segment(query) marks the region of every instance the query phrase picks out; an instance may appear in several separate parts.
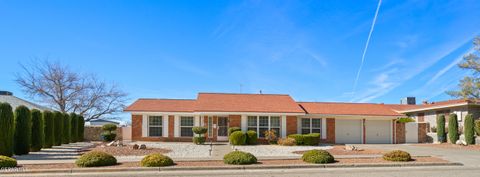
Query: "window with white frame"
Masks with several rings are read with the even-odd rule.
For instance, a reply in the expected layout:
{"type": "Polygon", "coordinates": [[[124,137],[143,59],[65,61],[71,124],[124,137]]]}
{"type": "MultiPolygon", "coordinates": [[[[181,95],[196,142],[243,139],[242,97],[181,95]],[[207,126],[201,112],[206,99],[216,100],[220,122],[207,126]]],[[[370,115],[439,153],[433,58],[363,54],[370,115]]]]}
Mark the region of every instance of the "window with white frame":
{"type": "Polygon", "coordinates": [[[302,118],[301,121],[301,132],[302,134],[317,133],[321,133],[321,129],[322,123],[321,124],[322,119],[318,118],[302,118]]]}
{"type": "Polygon", "coordinates": [[[247,118],[248,124],[247,129],[250,130],[256,131],[259,137],[265,137],[264,132],[268,130],[273,130],[275,131],[277,136],[279,136],[281,132],[280,117],[281,116],[248,116],[247,118]]]}
{"type": "Polygon", "coordinates": [[[148,116],[148,135],[153,137],[157,137],[162,136],[163,132],[163,121],[162,116],[148,116]]]}
{"type": "Polygon", "coordinates": [[[193,132],[192,129],[194,125],[194,117],[188,116],[181,116],[180,119],[180,136],[185,137],[191,137],[193,136],[193,132]]]}

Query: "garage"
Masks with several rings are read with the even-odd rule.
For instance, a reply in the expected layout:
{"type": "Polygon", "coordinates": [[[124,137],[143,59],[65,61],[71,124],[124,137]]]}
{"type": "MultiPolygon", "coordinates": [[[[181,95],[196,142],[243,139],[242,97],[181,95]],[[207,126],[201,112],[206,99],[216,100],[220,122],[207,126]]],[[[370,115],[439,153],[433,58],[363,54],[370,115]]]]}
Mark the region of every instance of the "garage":
{"type": "Polygon", "coordinates": [[[358,144],[362,143],[362,120],[356,119],[336,119],[335,122],[335,143],[342,144],[358,144]]]}
{"type": "Polygon", "coordinates": [[[366,120],[365,123],[365,127],[366,143],[369,144],[389,144],[393,142],[391,142],[392,134],[392,129],[391,120],[366,120]]]}

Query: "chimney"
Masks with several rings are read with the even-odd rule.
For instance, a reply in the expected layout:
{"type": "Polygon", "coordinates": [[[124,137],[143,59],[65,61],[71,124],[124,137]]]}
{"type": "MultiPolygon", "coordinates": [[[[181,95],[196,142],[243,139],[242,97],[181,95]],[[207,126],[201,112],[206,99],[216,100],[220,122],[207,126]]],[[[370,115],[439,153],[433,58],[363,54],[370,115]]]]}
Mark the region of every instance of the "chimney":
{"type": "Polygon", "coordinates": [[[11,96],[14,94],[12,92],[6,91],[0,91],[0,95],[6,95],[11,96]]]}
{"type": "Polygon", "coordinates": [[[414,97],[405,97],[407,98],[403,98],[400,100],[400,104],[409,105],[415,105],[416,103],[416,98],[414,97]]]}

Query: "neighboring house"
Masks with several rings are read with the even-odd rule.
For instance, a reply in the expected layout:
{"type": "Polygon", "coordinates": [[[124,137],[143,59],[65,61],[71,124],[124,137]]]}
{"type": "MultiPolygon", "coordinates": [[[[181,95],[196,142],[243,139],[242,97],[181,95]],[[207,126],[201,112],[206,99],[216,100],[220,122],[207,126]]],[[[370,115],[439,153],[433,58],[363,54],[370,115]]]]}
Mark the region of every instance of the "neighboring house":
{"type": "MultiPolygon", "coordinates": [[[[264,136],[262,132],[271,129],[277,131],[280,138],[292,134],[321,133],[321,142],[332,143],[405,143],[405,128],[399,125],[395,120],[406,115],[395,111],[392,107],[404,107],[412,105],[395,105],[364,103],[338,103],[316,102],[295,102],[289,95],[281,94],[242,94],[220,93],[199,93],[196,99],[139,99],[124,110],[132,114],[132,140],[159,141],[191,141],[193,135],[192,126],[204,126],[208,128],[207,137],[214,141],[227,141],[227,131],[229,127],[240,127],[243,131],[252,130],[257,131],[261,140],[264,136]]],[[[418,136],[426,137],[425,131],[419,131],[418,136]]],[[[418,126],[424,129],[425,126],[418,126]]]]}
{"type": "Polygon", "coordinates": [[[106,124],[114,124],[118,126],[122,125],[120,124],[122,123],[112,120],[98,119],[94,119],[96,120],[93,120],[85,122],[85,126],[102,126],[106,124]]]}
{"type": "Polygon", "coordinates": [[[15,109],[15,108],[21,105],[23,105],[29,108],[30,109],[37,109],[43,111],[47,110],[52,111],[52,109],[36,104],[14,96],[12,92],[4,91],[0,91],[0,103],[3,102],[9,103],[14,111],[15,109]]]}

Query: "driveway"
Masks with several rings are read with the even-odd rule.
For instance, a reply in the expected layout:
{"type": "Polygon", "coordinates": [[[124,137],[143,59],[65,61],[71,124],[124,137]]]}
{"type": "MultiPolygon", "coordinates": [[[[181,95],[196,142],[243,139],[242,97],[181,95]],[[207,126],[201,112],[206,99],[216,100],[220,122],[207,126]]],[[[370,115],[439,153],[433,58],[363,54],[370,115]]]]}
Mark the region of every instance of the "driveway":
{"type": "Polygon", "coordinates": [[[440,157],[453,162],[459,162],[463,164],[468,167],[480,167],[480,151],[470,150],[449,149],[443,148],[428,147],[418,146],[407,144],[396,144],[374,145],[370,145],[358,144],[357,147],[365,149],[370,148],[370,149],[393,150],[403,150],[408,152],[414,156],[435,156],[440,157]]]}

